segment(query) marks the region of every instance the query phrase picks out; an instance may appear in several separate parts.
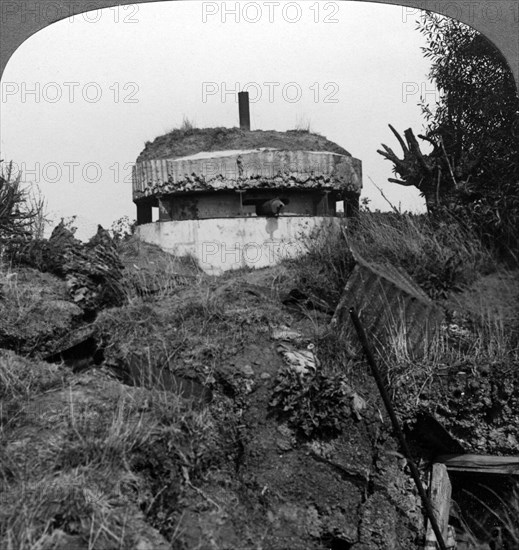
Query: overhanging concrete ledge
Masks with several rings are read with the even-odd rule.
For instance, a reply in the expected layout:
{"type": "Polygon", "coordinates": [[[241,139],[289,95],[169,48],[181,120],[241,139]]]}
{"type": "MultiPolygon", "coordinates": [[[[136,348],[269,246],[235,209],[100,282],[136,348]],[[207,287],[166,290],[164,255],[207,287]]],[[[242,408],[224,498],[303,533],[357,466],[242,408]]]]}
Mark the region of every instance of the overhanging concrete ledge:
{"type": "Polygon", "coordinates": [[[304,254],[307,249],[308,239],[317,228],[330,229],[339,228],[344,222],[342,218],[330,217],[287,216],[287,217],[228,218],[156,222],[138,226],[136,232],[140,240],[157,245],[166,252],[179,256],[193,256],[205,272],[212,275],[220,275],[225,271],[244,267],[261,268],[274,265],[286,258],[293,258],[304,254]]]}
{"type": "Polygon", "coordinates": [[[327,152],[277,150],[264,148],[256,150],[208,152],[177,159],[159,159],[136,162],[132,176],[134,201],[147,197],[181,192],[232,189],[285,188],[324,188],[360,193],[362,186],[362,166],[361,161],[350,156],[327,152]]]}

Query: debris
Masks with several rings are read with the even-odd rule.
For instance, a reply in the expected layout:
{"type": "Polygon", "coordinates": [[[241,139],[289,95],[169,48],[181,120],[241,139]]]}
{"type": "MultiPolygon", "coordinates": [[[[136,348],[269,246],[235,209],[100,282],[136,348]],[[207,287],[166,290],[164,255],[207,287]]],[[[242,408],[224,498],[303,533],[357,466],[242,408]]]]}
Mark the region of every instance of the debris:
{"type": "Polygon", "coordinates": [[[330,315],[334,313],[334,309],[325,301],[311,294],[303,292],[295,287],[282,299],[282,304],[289,306],[296,306],[302,309],[318,310],[330,315]]]}
{"type": "Polygon", "coordinates": [[[353,307],[357,313],[370,339],[379,347],[398,341],[399,347],[403,344],[410,355],[418,355],[423,352],[433,332],[438,329],[444,316],[442,310],[431,301],[428,297],[404,271],[389,264],[380,264],[368,262],[349,244],[356,264],[333,316],[331,323],[334,327],[351,327],[348,318],[348,310],[353,307]]]}
{"type": "Polygon", "coordinates": [[[280,343],[277,348],[277,351],[281,353],[287,365],[296,372],[302,375],[307,374],[310,370],[315,371],[319,363],[312,350],[298,350],[286,344],[280,343]]]}
{"type": "Polygon", "coordinates": [[[474,472],[493,474],[515,475],[519,475],[519,457],[511,456],[497,456],[469,454],[455,454],[451,455],[441,455],[436,457],[436,461],[445,465],[449,471],[474,472]]]}
{"type": "Polygon", "coordinates": [[[271,334],[272,339],[276,340],[280,340],[298,342],[302,341],[303,337],[300,332],[293,330],[283,325],[278,327],[273,328],[271,334]]]}
{"type": "Polygon", "coordinates": [[[360,396],[356,393],[354,392],[352,396],[352,401],[351,406],[352,412],[357,419],[357,420],[361,420],[362,416],[361,415],[362,411],[366,408],[366,401],[360,396]]]}
{"type": "Polygon", "coordinates": [[[296,443],[296,439],[294,431],[285,423],[281,423],[277,428],[278,433],[276,439],[276,445],[279,451],[286,452],[290,451],[296,443]]]}
{"type": "Polygon", "coordinates": [[[83,243],[75,238],[73,233],[62,221],[53,231],[49,239],[35,240],[27,245],[21,256],[21,262],[44,272],[48,272],[65,279],[71,299],[76,304],[85,312],[96,311],[103,307],[123,305],[125,299],[125,293],[121,281],[124,267],[119,257],[115,244],[109,233],[99,225],[97,233],[92,237],[88,243],[83,243]]]}
{"type": "Polygon", "coordinates": [[[242,366],[240,370],[242,375],[247,378],[253,378],[254,376],[254,371],[250,365],[249,364],[245,364],[247,365],[242,366]]]}

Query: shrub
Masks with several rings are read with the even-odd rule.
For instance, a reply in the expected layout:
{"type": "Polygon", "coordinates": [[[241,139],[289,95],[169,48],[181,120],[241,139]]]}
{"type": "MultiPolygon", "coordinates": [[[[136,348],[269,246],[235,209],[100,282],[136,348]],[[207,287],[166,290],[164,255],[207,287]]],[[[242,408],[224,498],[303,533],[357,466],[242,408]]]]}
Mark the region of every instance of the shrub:
{"type": "Polygon", "coordinates": [[[306,375],[302,375],[292,369],[283,369],[278,375],[270,404],[280,419],[285,420],[301,436],[309,438],[318,437],[329,437],[337,435],[342,431],[344,423],[351,415],[350,400],[352,392],[344,374],[330,372],[319,370],[306,375]]]}
{"type": "Polygon", "coordinates": [[[459,194],[457,204],[453,207],[453,211],[486,245],[494,249],[503,259],[515,261],[516,265],[519,261],[518,237],[519,219],[519,181],[498,184],[475,196],[468,194],[459,194]]]}
{"type": "Polygon", "coordinates": [[[38,238],[42,236],[45,221],[44,212],[44,200],[37,194],[22,185],[21,180],[21,173],[15,174],[12,162],[5,164],[0,159],[0,247],[10,256],[15,255],[21,245],[34,237],[38,238]]]}
{"type": "Polygon", "coordinates": [[[495,262],[491,254],[483,245],[471,229],[460,222],[451,215],[445,215],[441,221],[425,215],[362,212],[354,225],[348,233],[348,238],[362,256],[368,261],[383,263],[388,262],[405,270],[422,288],[432,299],[445,298],[449,292],[458,290],[474,281],[479,274],[491,272],[495,267],[495,262]]]}
{"type": "Polygon", "coordinates": [[[136,220],[130,221],[129,216],[122,216],[122,217],[114,221],[111,226],[110,231],[113,239],[116,243],[120,243],[129,239],[135,232],[136,224],[136,220]]]}
{"type": "Polygon", "coordinates": [[[296,286],[300,289],[311,293],[326,301],[331,307],[337,304],[342,293],[346,282],[354,266],[353,257],[343,234],[341,230],[334,226],[326,226],[314,229],[309,236],[301,236],[302,244],[306,252],[302,257],[292,260],[287,260],[286,264],[295,268],[296,275],[296,286]]]}
{"type": "Polygon", "coordinates": [[[186,116],[184,114],[183,118],[182,123],[180,130],[187,134],[191,133],[195,128],[196,130],[196,126],[195,122],[190,119],[186,116]]]}
{"type": "Polygon", "coordinates": [[[355,264],[350,245],[368,262],[387,263],[403,268],[432,299],[444,298],[452,291],[456,291],[471,283],[482,273],[487,274],[495,269],[495,261],[491,253],[481,242],[471,227],[463,224],[451,215],[446,215],[441,221],[425,215],[386,213],[362,211],[356,219],[351,219],[344,233],[333,227],[324,227],[313,232],[304,242],[306,254],[300,258],[286,262],[294,268],[297,287],[324,299],[331,307],[337,304],[355,264]]]}

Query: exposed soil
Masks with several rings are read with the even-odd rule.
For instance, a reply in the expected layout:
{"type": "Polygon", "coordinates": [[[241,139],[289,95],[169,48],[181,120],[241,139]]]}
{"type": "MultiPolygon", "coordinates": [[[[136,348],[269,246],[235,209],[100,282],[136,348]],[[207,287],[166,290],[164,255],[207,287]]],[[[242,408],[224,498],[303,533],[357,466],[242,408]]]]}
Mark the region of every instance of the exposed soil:
{"type": "MultiPolygon", "coordinates": [[[[8,336],[4,325],[0,355],[1,378],[0,403],[2,434],[0,482],[5,497],[0,504],[0,547],[66,550],[133,548],[140,550],[192,549],[275,550],[410,550],[423,547],[424,521],[421,505],[404,460],[394,440],[375,385],[363,358],[351,354],[330,327],[332,311],[296,299],[297,272],[291,264],[255,271],[241,270],[216,279],[204,275],[191,263],[169,257],[153,247],[132,242],[123,251],[124,276],[128,289],[126,304],[99,310],[88,334],[102,355],[69,367],[55,355],[52,363],[38,360],[38,340],[27,327],[42,320],[44,349],[63,336],[62,319],[75,319],[72,310],[48,320],[48,308],[34,308],[31,325],[17,324],[8,336]]],[[[480,374],[470,394],[455,392],[457,385],[469,378],[466,366],[456,366],[452,385],[442,372],[424,385],[419,396],[410,392],[420,381],[399,392],[400,413],[410,426],[418,410],[443,414],[443,421],[471,451],[517,452],[517,379],[502,364],[469,366],[480,374]],[[486,398],[501,405],[490,419],[486,398]],[[421,404],[414,409],[411,396],[421,404]]],[[[4,281],[2,307],[16,318],[17,295],[30,293],[49,303],[68,299],[61,279],[24,268],[4,281]]],[[[426,482],[426,462],[419,461],[426,482]]]]}

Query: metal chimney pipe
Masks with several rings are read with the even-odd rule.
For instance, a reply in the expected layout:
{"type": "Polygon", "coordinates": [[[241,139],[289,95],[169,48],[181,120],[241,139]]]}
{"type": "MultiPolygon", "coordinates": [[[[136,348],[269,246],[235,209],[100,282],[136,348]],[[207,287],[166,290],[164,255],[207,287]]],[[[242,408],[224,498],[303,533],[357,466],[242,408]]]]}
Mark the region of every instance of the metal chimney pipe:
{"type": "Polygon", "coordinates": [[[238,92],[239,113],[240,129],[245,130],[250,130],[250,124],[249,101],[249,96],[248,92],[238,92]]]}

